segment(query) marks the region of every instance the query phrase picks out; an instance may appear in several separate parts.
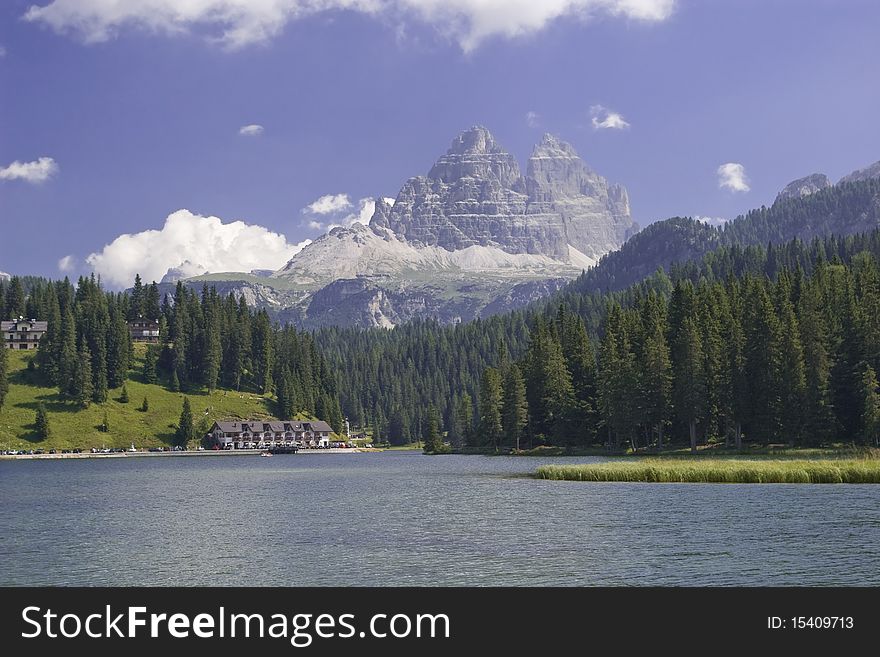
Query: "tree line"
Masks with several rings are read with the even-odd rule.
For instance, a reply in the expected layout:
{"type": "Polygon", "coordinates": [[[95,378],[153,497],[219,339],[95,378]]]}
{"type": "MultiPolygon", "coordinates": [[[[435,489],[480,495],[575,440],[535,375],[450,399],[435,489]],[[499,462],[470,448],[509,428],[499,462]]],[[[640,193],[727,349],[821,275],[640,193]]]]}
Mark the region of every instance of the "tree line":
{"type": "Polygon", "coordinates": [[[880,232],[767,245],[719,247],[695,261],[678,263],[618,292],[582,292],[573,287],[534,307],[462,325],[444,326],[425,319],[387,331],[329,328],[316,331],[315,338],[325,356],[346,373],[339,384],[343,411],[393,442],[414,441],[426,435],[429,409],[436,409],[446,438],[454,444],[487,447],[548,444],[576,447],[593,444],[656,446],[679,440],[702,442],[714,439],[736,444],[780,440],[805,446],[837,440],[870,442],[870,417],[863,419],[869,384],[861,380],[879,367],[872,330],[874,295],[868,282],[880,256],[880,232]],[[808,423],[793,411],[803,397],[815,412],[808,423]],[[745,351],[733,365],[725,351],[733,338],[745,351]],[[851,291],[853,301],[846,309],[832,300],[851,291]],[[693,418],[683,412],[692,399],[695,403],[693,418]],[[859,330],[843,341],[843,330],[859,330]],[[525,421],[521,390],[526,389],[525,421]],[[785,304],[784,287],[793,288],[785,304]],[[753,314],[757,306],[766,311],[759,317],[753,314]]]}
{"type": "MultiPolygon", "coordinates": [[[[95,276],[79,278],[75,287],[66,277],[63,281],[12,278],[0,287],[5,312],[10,316],[19,314],[49,323],[34,360],[38,374],[72,402],[83,406],[106,402],[109,390],[122,387],[135,360],[128,322],[139,318],[158,322],[161,343],[147,346],[141,369],[137,373],[145,383],[161,384],[174,391],[222,388],[251,391],[273,397],[275,414],[286,419],[301,413],[326,420],[338,433],[343,430],[344,421],[337,393],[338,373],[326,363],[310,334],[272,324],[265,311],[254,311],[240,298],[219,296],[214,288],[203,287],[200,295],[179,283],[173,296],[167,295],[160,302],[156,283],[144,287],[138,276],[130,293],[104,291],[95,276]]],[[[4,352],[0,365],[0,402],[8,385],[4,352]]]]}

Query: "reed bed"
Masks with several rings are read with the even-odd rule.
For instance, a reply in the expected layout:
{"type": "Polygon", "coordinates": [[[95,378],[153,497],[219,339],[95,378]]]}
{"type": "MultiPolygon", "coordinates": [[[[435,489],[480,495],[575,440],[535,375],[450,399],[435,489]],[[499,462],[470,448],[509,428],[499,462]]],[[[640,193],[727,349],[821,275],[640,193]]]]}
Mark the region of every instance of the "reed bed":
{"type": "Polygon", "coordinates": [[[698,460],[669,459],[647,459],[636,462],[607,462],[592,464],[564,465],[549,465],[538,467],[537,478],[552,480],[607,482],[699,483],[838,483],[865,484],[880,483],[880,460],[869,459],[765,460],[702,459],[698,460]]]}

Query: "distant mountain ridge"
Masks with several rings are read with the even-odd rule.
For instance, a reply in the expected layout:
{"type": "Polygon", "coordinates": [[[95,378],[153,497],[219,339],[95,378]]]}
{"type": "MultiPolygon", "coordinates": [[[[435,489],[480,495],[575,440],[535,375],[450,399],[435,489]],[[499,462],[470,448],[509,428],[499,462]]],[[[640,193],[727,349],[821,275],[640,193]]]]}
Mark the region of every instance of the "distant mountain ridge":
{"type": "Polygon", "coordinates": [[[571,284],[571,289],[580,292],[606,292],[622,289],[645,278],[659,268],[668,269],[670,265],[698,259],[720,246],[780,244],[795,239],[806,241],[819,237],[851,235],[870,231],[880,227],[880,167],[877,175],[860,178],[845,177],[837,184],[804,193],[796,192],[805,188],[802,178],[786,186],[790,193],[780,194],[772,206],[757,208],[717,228],[688,217],[676,217],[650,224],[617,250],[604,256],[595,267],[587,271],[571,284]]]}
{"type": "Polygon", "coordinates": [[[333,325],[390,327],[417,317],[431,317],[448,324],[518,307],[561,287],[604,254],[618,247],[639,228],[631,217],[628,195],[624,187],[611,184],[587,166],[571,145],[548,133],[533,149],[524,176],[515,158],[501,147],[486,127],[476,126],[460,134],[425,175],[412,177],[404,183],[392,204],[379,197],[370,223],[335,228],[301,250],[283,267],[267,277],[215,274],[186,279],[186,285],[215,284],[221,292],[242,293],[250,304],[269,308],[278,319],[308,328],[333,325]]]}

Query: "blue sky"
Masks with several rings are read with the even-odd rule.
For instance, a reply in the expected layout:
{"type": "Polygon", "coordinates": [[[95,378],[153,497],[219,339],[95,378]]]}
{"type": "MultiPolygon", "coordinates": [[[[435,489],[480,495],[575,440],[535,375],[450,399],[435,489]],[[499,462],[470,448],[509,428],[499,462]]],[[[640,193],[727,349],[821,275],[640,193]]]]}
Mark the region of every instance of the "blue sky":
{"type": "Polygon", "coordinates": [[[212,271],[257,266],[274,267],[321,230],[307,224],[352,221],[362,198],[395,195],[406,177],[425,173],[458,133],[474,124],[486,125],[523,165],[533,145],[546,130],[570,141],[593,168],[629,189],[634,217],[642,224],[674,215],[729,217],[771,201],[784,183],[808,173],[824,172],[833,179],[880,159],[880,86],[878,82],[880,4],[872,0],[548,0],[544,3],[496,0],[211,0],[129,0],[113,13],[99,0],[7,0],[0,11],[0,271],[60,276],[59,265],[73,275],[97,268],[112,285],[112,269],[123,279],[134,260],[151,256],[153,271],[184,263],[212,271]],[[346,194],[351,204],[331,214],[302,213],[319,196],[346,194]],[[719,186],[719,166],[740,163],[747,183],[719,186]],[[105,250],[119,236],[164,227],[105,250]],[[260,134],[240,135],[241,127],[262,125],[260,134]]]}

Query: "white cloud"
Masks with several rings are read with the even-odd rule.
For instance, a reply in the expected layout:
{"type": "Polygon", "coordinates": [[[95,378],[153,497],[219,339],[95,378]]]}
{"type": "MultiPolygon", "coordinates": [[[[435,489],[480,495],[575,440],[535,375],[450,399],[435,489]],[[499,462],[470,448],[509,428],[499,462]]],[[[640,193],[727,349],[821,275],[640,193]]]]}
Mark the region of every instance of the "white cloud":
{"type": "Polygon", "coordinates": [[[71,255],[67,255],[58,260],[57,264],[59,271],[65,273],[69,273],[73,271],[76,267],[76,260],[75,256],[71,255]]]}
{"type": "Polygon", "coordinates": [[[630,124],[625,120],[621,114],[610,110],[600,105],[593,105],[590,109],[592,123],[594,130],[609,129],[615,129],[620,130],[629,128],[630,124]]]}
{"type": "Polygon", "coordinates": [[[7,52],[5,47],[1,45],[0,46],[0,57],[4,57],[5,56],[7,52]]]}
{"type": "Polygon", "coordinates": [[[45,181],[57,172],[59,168],[54,159],[50,157],[40,157],[38,160],[29,162],[14,161],[5,168],[0,168],[0,180],[14,180],[19,179],[31,183],[40,183],[45,181]]]}
{"type": "Polygon", "coordinates": [[[243,136],[252,137],[258,136],[262,135],[264,131],[264,126],[257,124],[251,124],[243,126],[239,129],[239,135],[243,136]]]}
{"type": "MultiPolygon", "coordinates": [[[[331,230],[337,227],[350,227],[356,223],[367,225],[375,212],[376,201],[372,196],[359,199],[356,206],[351,203],[347,194],[336,194],[322,197],[302,210],[303,214],[320,215],[326,220],[320,221],[314,218],[304,221],[307,227],[314,230],[331,230]]],[[[384,197],[385,202],[393,206],[395,199],[388,197],[384,197]]]]}
{"type": "Polygon", "coordinates": [[[538,113],[533,111],[528,111],[526,114],[526,121],[527,125],[531,128],[535,128],[539,126],[540,117],[538,113]]]}
{"type": "Polygon", "coordinates": [[[465,52],[472,50],[491,37],[511,38],[535,33],[554,21],[563,18],[585,20],[600,15],[653,22],[665,20],[672,14],[677,0],[124,0],[53,0],[44,6],[32,5],[24,15],[24,20],[43,23],[59,33],[72,33],[88,43],[106,41],[127,27],[136,27],[154,32],[177,34],[194,31],[207,33],[209,39],[232,49],[266,41],[278,35],[287,23],[318,13],[336,10],[347,10],[392,20],[400,33],[412,19],[434,26],[441,33],[457,41],[465,52]]]}
{"type": "Polygon", "coordinates": [[[728,162],[718,167],[717,171],[719,188],[725,188],[735,192],[748,192],[750,189],[744,166],[739,163],[728,162]]]}
{"type": "Polygon", "coordinates": [[[311,215],[321,215],[334,214],[346,210],[352,206],[350,199],[348,194],[341,193],[339,194],[330,194],[322,196],[302,209],[302,214],[311,215]]]}
{"type": "Polygon", "coordinates": [[[108,283],[120,287],[130,285],[138,272],[145,281],[160,280],[170,270],[179,270],[190,276],[210,272],[248,272],[254,269],[278,269],[311,241],[307,240],[298,244],[290,244],[284,236],[260,226],[238,221],[225,223],[218,217],[197,215],[183,208],[169,215],[161,229],[121,235],[101,250],[88,256],[85,261],[108,283]]]}
{"type": "Polygon", "coordinates": [[[715,227],[720,227],[726,224],[730,220],[724,217],[720,217],[698,216],[700,215],[692,217],[697,221],[715,227]]]}

